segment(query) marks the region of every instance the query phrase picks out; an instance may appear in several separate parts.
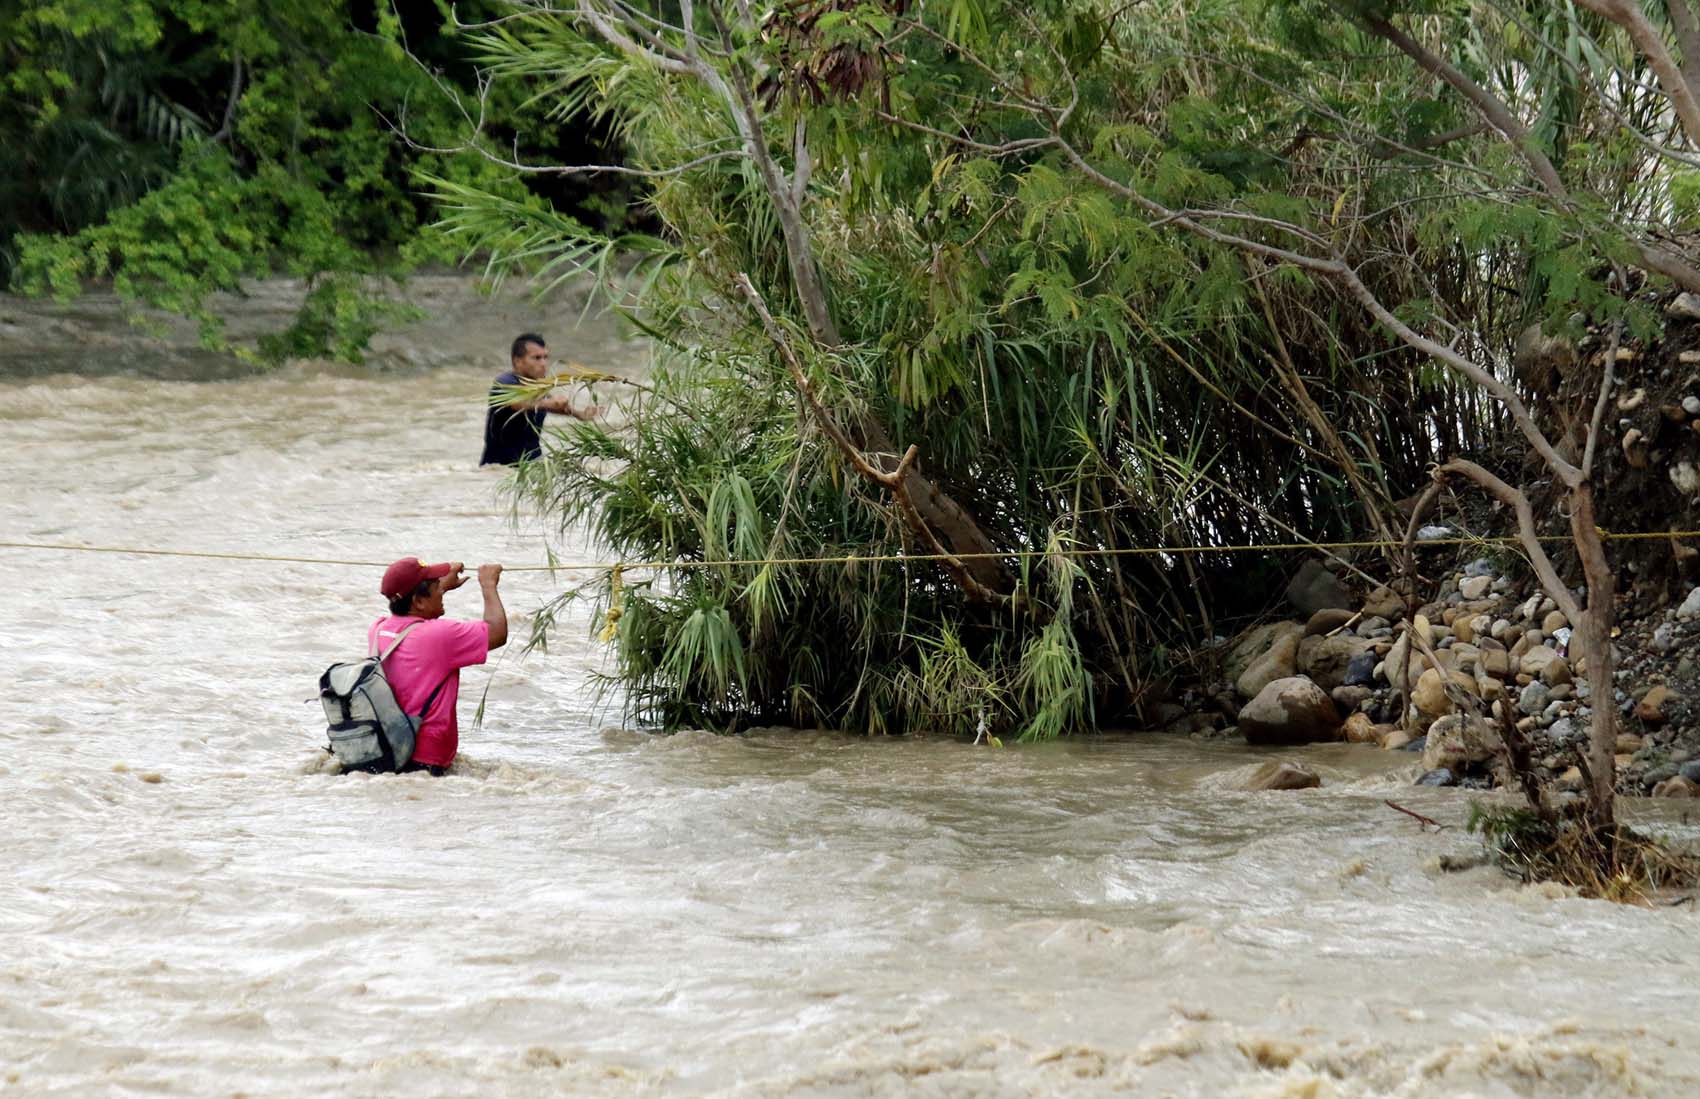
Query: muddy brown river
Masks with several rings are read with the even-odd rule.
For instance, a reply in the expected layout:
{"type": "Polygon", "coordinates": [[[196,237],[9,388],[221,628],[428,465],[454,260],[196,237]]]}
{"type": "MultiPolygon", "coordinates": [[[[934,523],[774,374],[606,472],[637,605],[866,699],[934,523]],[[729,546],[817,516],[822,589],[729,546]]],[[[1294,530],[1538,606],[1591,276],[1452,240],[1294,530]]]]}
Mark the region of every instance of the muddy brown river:
{"type": "MultiPolygon", "coordinates": [[[[1251,794],[1234,787],[1265,756],[1235,745],[1114,734],[998,751],[944,739],[874,740],[822,731],[660,736],[624,726],[617,702],[593,689],[604,659],[586,609],[567,619],[546,655],[506,652],[462,681],[462,757],[447,778],[315,774],[323,721],[310,698],[324,664],[356,654],[380,605],[377,567],[0,549],[0,864],[0,1094],[24,1096],[813,1096],[1682,1097],[1700,1093],[1696,906],[1633,909],[1517,885],[1490,868],[1443,874],[1437,860],[1477,849],[1462,827],[1471,794],[1409,787],[1413,757],[1340,744],[1302,753],[1327,782],[1321,790],[1251,794]],[[1386,797],[1450,824],[1437,835],[1383,805],[1386,797]]],[[[0,299],[0,540],[383,562],[405,554],[522,565],[545,559],[540,523],[510,510],[501,474],[477,470],[483,392],[515,331],[541,327],[558,357],[636,372],[644,351],[595,318],[573,333],[574,310],[474,297],[458,279],[421,284],[431,319],[383,340],[369,369],[301,363],[252,377],[178,343],[133,335],[95,304],[53,308],[0,299]]],[[[515,571],[502,584],[517,635],[566,578],[515,571]]],[[[449,614],[478,617],[476,586],[449,595],[449,614]]],[[[1683,835],[1696,832],[1673,810],[1650,820],[1683,835]]],[[[591,560],[596,548],[567,538],[561,556],[591,560]]]]}

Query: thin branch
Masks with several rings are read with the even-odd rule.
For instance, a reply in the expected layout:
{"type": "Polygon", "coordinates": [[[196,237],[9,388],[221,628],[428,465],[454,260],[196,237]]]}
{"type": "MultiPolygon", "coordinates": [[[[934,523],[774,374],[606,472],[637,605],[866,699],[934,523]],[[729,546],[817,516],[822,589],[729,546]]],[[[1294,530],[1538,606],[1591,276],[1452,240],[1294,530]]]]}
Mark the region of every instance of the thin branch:
{"type": "Polygon", "coordinates": [[[244,73],[242,53],[238,50],[233,54],[231,83],[220,129],[210,137],[212,143],[222,143],[231,136],[237,105],[242,92],[244,73]]]}
{"type": "Polygon", "coordinates": [[[1445,829],[1445,825],[1433,819],[1402,806],[1388,799],[1384,799],[1384,804],[1397,811],[1415,819],[1423,826],[1433,826],[1437,831],[1445,829]]]}
{"type": "Polygon", "coordinates": [[[1411,58],[1419,66],[1455,89],[1478,110],[1482,117],[1511,143],[1554,199],[1563,202],[1568,201],[1568,191],[1551,161],[1535,142],[1529,132],[1504,103],[1449,62],[1434,53],[1382,16],[1362,13],[1358,19],[1367,30],[1387,41],[1411,58]]]}
{"type": "Polygon", "coordinates": [[[1611,339],[1605,355],[1601,381],[1592,416],[1580,469],[1584,478],[1590,477],[1613,384],[1616,356],[1622,333],[1622,321],[1613,321],[1611,339]]]}
{"type": "Polygon", "coordinates": [[[1691,87],[1700,86],[1700,22],[1689,0],[1666,0],[1666,9],[1672,22],[1678,46],[1681,52],[1681,67],[1684,78],[1691,87]]]}
{"type": "Polygon", "coordinates": [[[764,330],[780,355],[799,392],[813,413],[815,420],[860,475],[890,491],[911,528],[922,537],[969,597],[997,604],[1008,603],[1010,596],[992,590],[975,579],[964,561],[952,554],[941,542],[921,515],[906,487],[918,454],[918,447],[910,445],[894,470],[886,471],[875,466],[821,402],[803,371],[794,351],[747,274],[740,272],[735,277],[736,284],[760,320],[764,330]]]}
{"type": "MultiPolygon", "coordinates": [[[[661,45],[657,48],[646,48],[613,22],[606,13],[597,10],[590,0],[578,0],[577,17],[590,24],[605,41],[629,55],[644,59],[663,71],[681,75],[698,75],[696,63],[691,58],[681,56],[661,45]]],[[[621,20],[626,26],[630,30],[629,21],[621,20]]]]}
{"type": "Polygon", "coordinates": [[[1436,478],[1455,475],[1465,478],[1514,510],[1518,524],[1519,541],[1544,589],[1571,623],[1581,623],[1584,611],[1558,575],[1542,545],[1528,497],[1476,463],[1462,459],[1452,459],[1436,469],[1436,478]]]}
{"type": "MultiPolygon", "coordinates": [[[[1459,352],[1413,330],[1399,318],[1366,285],[1354,267],[1336,255],[1320,258],[1218,230],[1167,207],[1099,170],[1057,133],[1052,137],[1076,167],[1101,186],[1132,201],[1141,208],[1200,237],[1278,262],[1322,274],[1342,284],[1376,319],[1409,346],[1452,367],[1498,399],[1512,415],[1515,423],[1555,474],[1568,486],[1580,480],[1579,471],[1561,456],[1539,428],[1513,388],[1459,352]]],[[[1290,224],[1286,230],[1303,238],[1308,231],[1290,224]]]]}
{"type": "Polygon", "coordinates": [[[876,108],[872,113],[883,121],[908,129],[940,138],[956,145],[992,156],[999,157],[1015,155],[1037,149],[1052,147],[1056,143],[1050,138],[1028,138],[992,145],[907,119],[876,108]]]}
{"type": "Polygon", "coordinates": [[[1639,5],[1628,0],[1578,0],[1579,4],[1623,28],[1659,79],[1660,84],[1691,143],[1700,143],[1700,103],[1696,102],[1694,91],[1666,47],[1662,36],[1654,29],[1639,5]]]}

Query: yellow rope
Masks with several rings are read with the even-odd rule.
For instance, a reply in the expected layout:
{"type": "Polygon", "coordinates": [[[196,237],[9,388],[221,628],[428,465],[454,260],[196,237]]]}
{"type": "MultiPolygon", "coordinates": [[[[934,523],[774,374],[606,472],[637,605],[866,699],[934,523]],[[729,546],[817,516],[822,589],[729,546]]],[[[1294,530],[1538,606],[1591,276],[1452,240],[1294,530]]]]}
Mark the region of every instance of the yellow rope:
{"type": "MultiPolygon", "coordinates": [[[[1039,550],[958,554],[918,553],[720,560],[710,561],[659,560],[632,562],[582,562],[505,566],[503,571],[612,571],[616,573],[641,569],[746,567],[776,565],[812,565],[947,560],[1044,558],[1048,556],[1083,557],[1361,549],[1401,547],[1404,543],[1384,540],[1300,542],[1214,546],[1128,547],[1104,549],[1039,550]]],[[[0,540],[0,549],[54,551],[382,568],[391,562],[249,553],[197,551],[0,540]]],[[[1653,532],[1612,532],[1600,530],[1601,538],[1608,541],[1700,537],[1700,530],[1653,532]]],[[[1515,536],[1422,539],[1414,546],[1517,544],[1521,539],[1515,536]]],[[[1539,536],[1541,542],[1567,542],[1569,535],[1539,536]]]]}

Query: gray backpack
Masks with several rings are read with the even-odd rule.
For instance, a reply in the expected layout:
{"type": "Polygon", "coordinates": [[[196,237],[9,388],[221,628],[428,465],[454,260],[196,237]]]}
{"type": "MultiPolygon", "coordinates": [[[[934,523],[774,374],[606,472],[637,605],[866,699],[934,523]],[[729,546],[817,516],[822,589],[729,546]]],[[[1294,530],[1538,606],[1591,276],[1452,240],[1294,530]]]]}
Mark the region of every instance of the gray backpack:
{"type": "Polygon", "coordinates": [[[405,627],[383,652],[360,661],[332,664],[320,677],[320,697],[328,724],[329,750],[338,758],[344,771],[388,772],[401,770],[412,758],[418,728],[447,679],[435,687],[418,714],[409,714],[401,708],[383,672],[383,660],[396,650],[408,633],[420,623],[414,622],[405,627]]]}

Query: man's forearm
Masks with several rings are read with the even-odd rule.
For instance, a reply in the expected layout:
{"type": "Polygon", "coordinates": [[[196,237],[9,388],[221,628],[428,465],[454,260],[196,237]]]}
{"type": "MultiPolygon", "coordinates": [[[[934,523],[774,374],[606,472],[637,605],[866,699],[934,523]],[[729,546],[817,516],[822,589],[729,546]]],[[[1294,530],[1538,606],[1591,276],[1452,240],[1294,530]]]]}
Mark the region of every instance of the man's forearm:
{"type": "Polygon", "coordinates": [[[508,637],[508,619],[497,588],[495,584],[483,584],[482,589],[484,610],[483,619],[488,628],[488,649],[494,650],[504,645],[508,637]]]}

